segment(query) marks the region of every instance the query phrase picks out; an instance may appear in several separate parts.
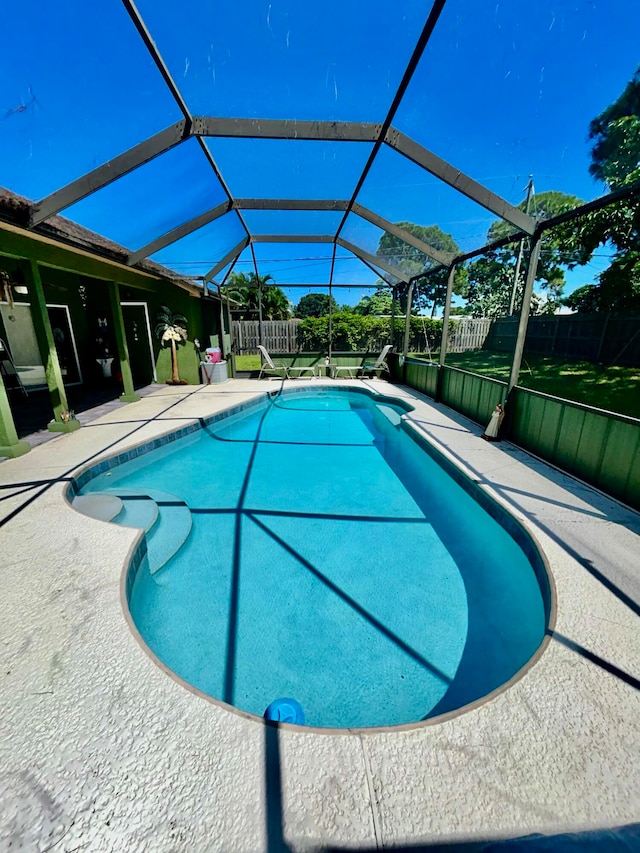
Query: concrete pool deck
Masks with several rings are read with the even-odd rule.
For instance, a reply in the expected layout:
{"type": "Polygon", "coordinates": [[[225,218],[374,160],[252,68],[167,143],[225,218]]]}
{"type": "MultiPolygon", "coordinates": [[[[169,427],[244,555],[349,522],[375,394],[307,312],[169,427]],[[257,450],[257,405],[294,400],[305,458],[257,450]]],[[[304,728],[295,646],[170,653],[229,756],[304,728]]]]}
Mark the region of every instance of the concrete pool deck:
{"type": "Polygon", "coordinates": [[[23,457],[0,464],[0,523],[2,527],[2,690],[0,722],[0,849],[119,851],[295,851],[427,845],[624,826],[640,821],[640,644],[637,639],[640,592],[640,515],[506,443],[480,442],[480,427],[407,388],[376,381],[326,381],[332,386],[364,386],[408,400],[415,408],[408,418],[485,489],[507,505],[534,535],[549,561],[557,593],[557,623],[543,655],[515,683],[486,702],[445,721],[401,730],[324,734],[285,727],[276,729],[196,695],[159,668],[134,638],[124,618],[120,598],[120,579],[139,534],[134,530],[88,518],[73,510],[63,497],[69,479],[87,464],[279,387],[275,381],[235,380],[216,386],[165,387],[135,403],[115,409],[72,434],[55,437],[23,457]]]}

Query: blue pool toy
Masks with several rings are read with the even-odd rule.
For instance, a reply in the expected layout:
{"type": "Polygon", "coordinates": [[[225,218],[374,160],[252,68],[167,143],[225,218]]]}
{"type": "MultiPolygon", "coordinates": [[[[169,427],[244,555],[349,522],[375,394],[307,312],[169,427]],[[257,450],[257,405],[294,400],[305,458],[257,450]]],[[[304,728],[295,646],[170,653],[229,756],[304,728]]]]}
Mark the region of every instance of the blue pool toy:
{"type": "Polygon", "coordinates": [[[289,698],[280,698],[273,701],[267,708],[264,713],[264,718],[268,720],[298,724],[303,725],[305,720],[303,708],[295,699],[289,698]]]}

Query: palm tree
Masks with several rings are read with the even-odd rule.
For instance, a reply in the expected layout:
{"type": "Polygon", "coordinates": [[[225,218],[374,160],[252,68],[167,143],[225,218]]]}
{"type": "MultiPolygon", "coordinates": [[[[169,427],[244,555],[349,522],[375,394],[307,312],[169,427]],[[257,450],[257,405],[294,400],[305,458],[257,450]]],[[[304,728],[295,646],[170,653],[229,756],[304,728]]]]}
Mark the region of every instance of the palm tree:
{"type": "Polygon", "coordinates": [[[178,373],[177,352],[177,344],[184,343],[187,339],[187,318],[180,314],[174,314],[167,306],[162,306],[156,317],[155,334],[163,346],[171,345],[172,375],[166,384],[177,385],[187,384],[186,380],[181,380],[178,373]]]}
{"type": "MultiPolygon", "coordinates": [[[[270,320],[284,320],[289,319],[291,312],[290,302],[283,290],[281,288],[272,286],[265,289],[263,293],[263,311],[270,320]]],[[[269,276],[264,278],[271,278],[269,276]]]]}
{"type": "Polygon", "coordinates": [[[229,284],[223,288],[223,293],[239,304],[235,310],[239,313],[242,319],[253,319],[259,312],[259,289],[262,290],[261,299],[263,316],[270,320],[288,319],[291,313],[289,301],[282,289],[268,283],[274,281],[271,275],[257,276],[253,273],[232,273],[229,279],[229,284]]]}

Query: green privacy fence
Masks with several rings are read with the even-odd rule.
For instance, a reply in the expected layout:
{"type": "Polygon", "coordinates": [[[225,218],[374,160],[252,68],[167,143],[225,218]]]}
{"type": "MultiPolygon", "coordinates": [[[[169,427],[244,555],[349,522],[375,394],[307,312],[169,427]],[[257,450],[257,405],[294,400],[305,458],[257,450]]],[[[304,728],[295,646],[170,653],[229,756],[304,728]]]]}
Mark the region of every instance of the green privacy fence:
{"type": "MultiPolygon", "coordinates": [[[[439,368],[437,364],[427,363],[410,359],[405,360],[405,383],[415,389],[420,391],[433,398],[437,397],[437,389],[439,372],[439,368]]],[[[390,365],[392,372],[394,368],[390,365]]]]}
{"type": "MultiPolygon", "coordinates": [[[[513,390],[508,406],[508,438],[516,444],[611,495],[640,510],[640,420],[568,401],[535,391],[518,387],[513,390]]],[[[394,359],[391,377],[441,402],[482,425],[486,425],[497,402],[505,401],[506,383],[450,367],[443,367],[415,359],[407,359],[404,366],[404,376],[398,360],[394,359]]]]}
{"type": "Polygon", "coordinates": [[[510,437],[515,443],[640,510],[640,421],[635,419],[552,397],[528,389],[516,388],[513,393],[511,431],[510,437]]]}
{"type": "MultiPolygon", "coordinates": [[[[601,312],[592,314],[579,312],[575,314],[529,317],[524,353],[539,353],[566,358],[573,358],[608,364],[624,364],[635,366],[640,364],[640,317],[614,314],[601,312]]],[[[515,346],[519,319],[515,317],[492,320],[484,345],[485,349],[512,353],[515,346]]]]}
{"type": "Polygon", "coordinates": [[[390,364],[393,381],[402,382],[419,391],[449,406],[479,423],[487,423],[496,404],[505,401],[507,383],[474,374],[457,368],[448,367],[440,368],[438,364],[414,358],[407,358],[404,363],[404,372],[398,358],[394,357],[390,364]]]}
{"type": "Polygon", "coordinates": [[[505,403],[507,383],[446,366],[442,370],[440,401],[477,422],[486,425],[497,403],[505,403]]]}

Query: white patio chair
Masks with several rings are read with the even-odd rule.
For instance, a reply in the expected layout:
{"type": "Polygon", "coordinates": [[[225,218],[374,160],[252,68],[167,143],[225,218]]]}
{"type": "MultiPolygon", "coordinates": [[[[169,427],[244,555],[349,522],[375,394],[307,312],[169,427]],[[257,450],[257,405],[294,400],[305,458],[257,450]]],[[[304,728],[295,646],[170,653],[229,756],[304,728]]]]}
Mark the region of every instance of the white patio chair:
{"type": "Polygon", "coordinates": [[[349,378],[356,378],[357,372],[360,368],[360,365],[331,365],[331,374],[332,378],[337,378],[341,372],[346,372],[349,374],[349,378]]]}
{"type": "Polygon", "coordinates": [[[382,372],[391,373],[385,359],[392,348],[392,344],[387,344],[383,349],[380,354],[374,362],[370,363],[371,359],[366,359],[358,369],[362,374],[375,372],[379,370],[382,372]]]}
{"type": "Polygon", "coordinates": [[[374,360],[365,358],[361,365],[337,365],[332,367],[332,374],[335,379],[340,372],[348,372],[351,378],[357,378],[359,373],[364,374],[377,371],[390,373],[389,368],[386,362],[386,357],[388,353],[392,348],[391,344],[385,346],[381,352],[374,360]]]}
{"type": "Polygon", "coordinates": [[[305,366],[295,366],[291,365],[287,367],[289,378],[293,378],[297,375],[298,379],[305,374],[310,374],[310,378],[315,378],[316,375],[314,366],[309,365],[305,366]]]}
{"type": "Polygon", "coordinates": [[[290,378],[287,366],[280,362],[274,362],[270,355],[263,345],[258,345],[257,347],[261,355],[261,368],[258,379],[261,379],[264,374],[273,376],[274,374],[277,378],[286,379],[290,378]]]}

